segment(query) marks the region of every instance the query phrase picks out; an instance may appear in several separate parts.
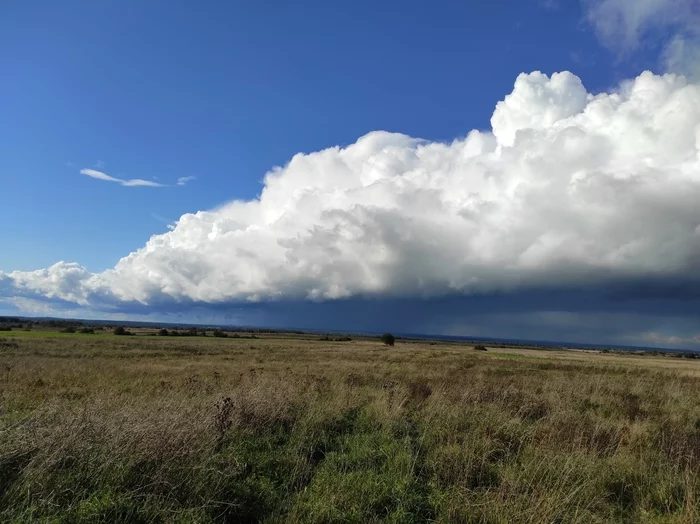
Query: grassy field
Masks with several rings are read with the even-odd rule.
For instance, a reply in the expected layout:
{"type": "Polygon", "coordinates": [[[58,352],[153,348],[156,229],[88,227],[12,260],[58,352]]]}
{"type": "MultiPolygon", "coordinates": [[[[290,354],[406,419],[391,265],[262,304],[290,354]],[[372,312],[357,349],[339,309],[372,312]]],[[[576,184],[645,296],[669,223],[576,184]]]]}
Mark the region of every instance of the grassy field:
{"type": "Polygon", "coordinates": [[[559,351],[507,350],[479,352],[466,345],[404,342],[387,349],[375,341],[328,342],[301,337],[259,336],[255,339],[232,339],[64,334],[14,331],[0,334],[0,522],[494,522],[700,522],[700,361],[559,351]]]}

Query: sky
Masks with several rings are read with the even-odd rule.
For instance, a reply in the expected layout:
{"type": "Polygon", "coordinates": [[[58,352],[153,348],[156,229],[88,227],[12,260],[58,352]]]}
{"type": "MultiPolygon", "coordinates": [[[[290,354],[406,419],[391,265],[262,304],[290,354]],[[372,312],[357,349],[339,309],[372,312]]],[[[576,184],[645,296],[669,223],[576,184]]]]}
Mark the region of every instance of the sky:
{"type": "Polygon", "coordinates": [[[76,1],[4,2],[0,10],[0,225],[0,314],[213,323],[362,331],[386,331],[700,349],[700,9],[700,0],[500,0],[496,2],[284,2],[76,1]]]}

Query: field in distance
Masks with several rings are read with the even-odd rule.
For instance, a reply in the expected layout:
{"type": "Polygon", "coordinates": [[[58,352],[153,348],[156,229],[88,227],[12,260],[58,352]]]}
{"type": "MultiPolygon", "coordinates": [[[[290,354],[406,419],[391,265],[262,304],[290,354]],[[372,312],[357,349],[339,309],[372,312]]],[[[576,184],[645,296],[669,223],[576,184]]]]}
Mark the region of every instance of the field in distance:
{"type": "Polygon", "coordinates": [[[238,337],[152,336],[138,329],[139,336],[13,330],[0,333],[0,521],[5,522],[562,522],[698,522],[700,515],[700,360],[580,351],[546,351],[499,347],[477,352],[468,344],[399,340],[394,347],[383,346],[377,339],[321,340],[322,336],[239,333],[238,337]]]}

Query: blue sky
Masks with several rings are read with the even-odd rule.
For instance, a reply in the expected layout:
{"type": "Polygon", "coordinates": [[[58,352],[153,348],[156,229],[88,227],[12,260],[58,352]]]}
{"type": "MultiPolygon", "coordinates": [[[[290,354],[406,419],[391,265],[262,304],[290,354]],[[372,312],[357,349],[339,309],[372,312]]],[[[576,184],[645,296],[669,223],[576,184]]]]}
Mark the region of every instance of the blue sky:
{"type": "MultiPolygon", "coordinates": [[[[120,259],[143,247],[152,235],[162,234],[184,214],[219,209],[234,200],[253,201],[263,192],[265,174],[275,166],[286,166],[296,154],[354,145],[359,138],[377,129],[445,144],[463,138],[473,129],[491,131],[495,105],[513,91],[519,73],[572,71],[591,94],[612,93],[647,69],[660,74],[670,70],[680,41],[686,54],[696,36],[689,21],[697,3],[687,0],[688,13],[672,12],[660,2],[591,1],[409,2],[272,2],[265,5],[228,2],[163,2],[107,1],[7,3],[0,17],[0,65],[4,80],[0,84],[0,166],[4,196],[0,212],[4,233],[0,269],[7,275],[49,268],[58,261],[75,263],[92,276],[114,268],[120,259]],[[123,180],[141,179],[167,187],[128,186],[80,174],[89,169],[123,180]],[[182,177],[194,177],[182,185],[176,183],[182,177]]],[[[135,269],[144,288],[158,288],[158,294],[101,288],[98,294],[112,298],[71,300],[75,293],[57,293],[16,277],[6,277],[6,311],[164,316],[174,307],[181,317],[214,318],[218,315],[268,323],[291,322],[314,328],[314,320],[278,313],[285,308],[258,290],[213,297],[197,271],[218,271],[213,262],[179,271],[182,260],[203,250],[193,240],[164,265],[190,282],[175,292],[163,280],[143,282],[158,271],[143,265],[135,269]],[[252,307],[258,316],[245,316],[252,307]],[[37,309],[37,301],[51,305],[37,309]]],[[[381,284],[369,291],[373,303],[402,296],[419,318],[431,306],[433,291],[381,284]]],[[[314,305],[328,279],[320,283],[294,283],[294,292],[275,290],[276,295],[314,305]]],[[[661,322],[664,337],[691,340],[696,305],[689,315],[675,317],[675,323],[661,322]]],[[[607,287],[609,280],[578,278],[564,282],[575,304],[577,292],[607,287]]],[[[321,300],[362,301],[368,289],[322,292],[321,300]]],[[[455,333],[476,328],[453,320],[447,325],[427,324],[421,329],[455,333]]],[[[474,293],[462,282],[436,292],[470,299],[474,293]]],[[[540,296],[539,310],[575,311],[559,298],[551,303],[540,296]]],[[[598,337],[613,341],[635,335],[632,320],[627,330],[598,337]]],[[[478,293],[503,292],[503,286],[489,279],[478,293]]],[[[499,327],[479,327],[481,336],[499,336],[499,327]]],[[[289,237],[295,238],[319,225],[312,221],[289,237]]],[[[569,319],[560,326],[561,336],[572,336],[569,319]]],[[[539,324],[520,330],[529,337],[539,324]]],[[[235,249],[230,263],[235,265],[241,247],[235,249]]],[[[539,279],[526,292],[543,287],[539,279]]],[[[362,317],[349,327],[361,329],[362,317]]],[[[668,278],[682,279],[681,269],[668,278]]]]}

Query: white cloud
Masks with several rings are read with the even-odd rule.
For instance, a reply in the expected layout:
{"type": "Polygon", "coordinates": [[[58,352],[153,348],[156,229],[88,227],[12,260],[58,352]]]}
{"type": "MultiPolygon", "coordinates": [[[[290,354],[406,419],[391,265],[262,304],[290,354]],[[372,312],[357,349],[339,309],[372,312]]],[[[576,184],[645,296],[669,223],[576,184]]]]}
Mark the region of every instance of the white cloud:
{"type": "Polygon", "coordinates": [[[684,25],[692,14],[698,0],[589,0],[583,2],[587,9],[587,18],[594,26],[598,35],[607,46],[629,50],[637,46],[645,32],[656,27],[684,25]]]}
{"type": "MultiPolygon", "coordinates": [[[[13,287],[15,293],[59,298],[80,304],[109,300],[160,303],[165,300],[213,302],[305,297],[322,300],[367,294],[419,296],[605,282],[617,278],[687,278],[697,273],[700,251],[700,87],[674,75],[656,76],[647,72],[610,93],[588,95],[578,78],[568,72],[548,77],[538,72],[518,76],[512,93],[496,107],[492,120],[493,131],[475,131],[451,143],[436,143],[388,132],[372,132],[350,145],[294,156],[287,165],[269,171],[259,200],[231,202],[216,209],[183,215],[171,231],[152,237],[144,247],[120,260],[113,269],[94,275],[76,264],[60,263],[42,271],[0,274],[0,287],[13,287]]],[[[89,176],[109,176],[90,170],[89,176]]]]}
{"type": "Polygon", "coordinates": [[[126,180],[110,176],[100,171],[92,169],[83,169],[79,172],[82,174],[96,179],[110,182],[114,182],[126,187],[136,187],[140,186],[151,187],[167,187],[167,186],[156,182],[139,179],[134,179],[126,180]]]}
{"type": "Polygon", "coordinates": [[[184,176],[186,177],[181,177],[177,179],[177,185],[182,186],[186,185],[189,181],[196,180],[196,177],[192,176],[184,176]]]}
{"type": "MultiPolygon", "coordinates": [[[[86,297],[92,290],[85,285],[92,276],[87,270],[76,263],[58,262],[49,268],[29,272],[15,271],[7,275],[12,281],[16,292],[40,295],[50,299],[58,299],[76,303],[82,305],[88,305],[86,297]]],[[[0,278],[6,275],[0,272],[0,278]]]]}
{"type": "MultiPolygon", "coordinates": [[[[675,35],[666,46],[662,57],[666,69],[670,71],[679,71],[684,73],[695,80],[700,79],[700,32],[699,33],[688,35],[675,35]]],[[[700,31],[700,18],[698,21],[698,30],[700,31]]]]}
{"type": "Polygon", "coordinates": [[[123,180],[112,177],[102,172],[92,169],[83,169],[79,172],[82,174],[96,179],[101,180],[112,182],[122,183],[123,180]]]}
{"type": "MultiPolygon", "coordinates": [[[[64,316],[73,314],[79,311],[75,309],[71,309],[67,310],[54,308],[52,304],[43,300],[20,297],[11,297],[13,298],[0,299],[0,303],[7,304],[20,311],[24,314],[34,315],[49,316],[59,315],[64,316]]],[[[11,314],[8,310],[7,314],[11,314]]]]}
{"type": "Polygon", "coordinates": [[[643,44],[645,38],[660,39],[665,47],[662,58],[663,64],[668,71],[694,75],[700,72],[698,61],[700,57],[700,0],[583,0],[587,18],[593,25],[599,38],[607,47],[624,55],[643,44]]]}
{"type": "Polygon", "coordinates": [[[139,179],[133,179],[129,180],[122,181],[122,185],[128,187],[137,187],[141,186],[146,187],[167,187],[167,186],[156,182],[139,179]]]}

